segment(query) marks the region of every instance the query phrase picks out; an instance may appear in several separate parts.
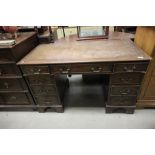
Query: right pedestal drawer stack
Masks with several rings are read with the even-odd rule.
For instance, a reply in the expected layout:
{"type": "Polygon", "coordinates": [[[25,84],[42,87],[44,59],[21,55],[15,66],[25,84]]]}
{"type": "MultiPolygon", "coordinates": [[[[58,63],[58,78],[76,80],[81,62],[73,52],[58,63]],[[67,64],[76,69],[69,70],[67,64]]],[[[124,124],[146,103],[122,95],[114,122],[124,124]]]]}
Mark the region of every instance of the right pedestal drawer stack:
{"type": "Polygon", "coordinates": [[[146,71],[148,64],[148,62],[138,63],[140,62],[135,62],[131,63],[118,63],[114,65],[114,67],[113,74],[110,75],[110,79],[108,101],[106,105],[106,113],[110,113],[122,110],[129,114],[134,112],[134,111],[136,104],[137,98],[139,91],[140,86],[143,79],[144,74],[146,71]]]}

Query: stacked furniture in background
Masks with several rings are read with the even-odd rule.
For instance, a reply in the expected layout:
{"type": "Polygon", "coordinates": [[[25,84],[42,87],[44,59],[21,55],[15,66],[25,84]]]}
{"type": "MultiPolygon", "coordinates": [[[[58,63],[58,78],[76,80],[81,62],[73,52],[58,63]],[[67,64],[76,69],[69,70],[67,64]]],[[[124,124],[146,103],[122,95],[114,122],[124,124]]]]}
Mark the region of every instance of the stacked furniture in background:
{"type": "Polygon", "coordinates": [[[131,33],[135,34],[136,30],[137,27],[135,26],[114,26],[114,31],[121,32],[131,33]]]}
{"type": "Polygon", "coordinates": [[[53,43],[54,41],[54,37],[52,31],[51,26],[22,26],[24,27],[19,27],[18,30],[18,32],[31,32],[35,31],[39,34],[37,35],[38,37],[39,43],[53,43]]]}
{"type": "Polygon", "coordinates": [[[34,107],[34,102],[26,83],[23,77],[19,67],[15,63],[20,60],[23,57],[36,46],[38,45],[37,34],[34,32],[29,32],[27,33],[22,33],[16,40],[16,44],[12,46],[0,46],[0,110],[4,109],[5,108],[9,109],[12,108],[30,108],[34,107]]]}
{"type": "Polygon", "coordinates": [[[141,90],[137,104],[138,107],[155,107],[155,27],[138,27],[136,33],[135,38],[135,42],[139,48],[143,49],[146,53],[152,57],[152,59],[149,65],[146,75],[145,75],[141,89],[141,90]]]}

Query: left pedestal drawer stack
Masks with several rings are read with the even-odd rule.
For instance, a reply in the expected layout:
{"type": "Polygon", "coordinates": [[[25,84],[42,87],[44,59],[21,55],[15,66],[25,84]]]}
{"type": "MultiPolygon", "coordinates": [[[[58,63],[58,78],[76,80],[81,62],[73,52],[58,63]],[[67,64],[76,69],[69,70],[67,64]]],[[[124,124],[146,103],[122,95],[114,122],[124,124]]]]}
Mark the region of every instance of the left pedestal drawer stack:
{"type": "Polygon", "coordinates": [[[7,110],[12,110],[28,108],[33,108],[35,107],[33,99],[29,91],[29,89],[25,80],[22,76],[20,69],[16,64],[16,62],[20,60],[23,57],[31,50],[36,46],[38,45],[37,37],[36,33],[22,33],[17,39],[17,40],[16,44],[10,47],[4,47],[0,46],[0,110],[6,109],[7,110]]]}

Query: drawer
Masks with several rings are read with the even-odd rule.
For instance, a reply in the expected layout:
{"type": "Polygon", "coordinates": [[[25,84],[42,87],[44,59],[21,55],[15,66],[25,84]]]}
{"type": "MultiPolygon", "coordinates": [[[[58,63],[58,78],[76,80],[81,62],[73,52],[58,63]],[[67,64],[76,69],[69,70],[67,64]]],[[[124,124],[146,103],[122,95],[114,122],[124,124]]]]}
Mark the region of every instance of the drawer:
{"type": "Polygon", "coordinates": [[[13,55],[12,55],[11,51],[7,50],[1,50],[0,48],[0,62],[4,62],[13,61],[14,59],[13,55]]]}
{"type": "Polygon", "coordinates": [[[16,65],[16,64],[11,63],[9,64],[0,64],[0,76],[14,76],[21,75],[21,73],[19,69],[16,65]]]}
{"type": "Polygon", "coordinates": [[[28,105],[32,103],[32,98],[30,98],[30,94],[28,93],[11,92],[9,93],[0,93],[0,105],[28,105]]]}
{"type": "Polygon", "coordinates": [[[30,65],[29,65],[27,66],[21,66],[21,67],[23,74],[27,75],[40,74],[49,74],[49,69],[47,65],[40,65],[36,66],[38,65],[32,65],[34,66],[30,65]]]}
{"type": "Polygon", "coordinates": [[[140,84],[143,78],[144,74],[140,73],[115,73],[117,74],[113,74],[110,76],[110,80],[111,84],[140,84]]]}
{"type": "Polygon", "coordinates": [[[101,63],[97,64],[76,64],[60,65],[55,65],[51,66],[51,72],[55,74],[69,74],[72,73],[70,74],[78,73],[76,74],[81,73],[101,73],[112,72],[113,68],[113,64],[104,63],[101,63]]]}
{"type": "Polygon", "coordinates": [[[112,95],[126,95],[133,96],[137,96],[139,90],[139,86],[133,86],[127,85],[123,86],[119,85],[121,86],[111,86],[110,93],[112,95]]]}
{"type": "Polygon", "coordinates": [[[107,104],[113,106],[132,106],[136,104],[136,97],[134,96],[110,96],[107,104]]]}
{"type": "Polygon", "coordinates": [[[50,95],[53,94],[55,95],[56,93],[56,89],[55,85],[31,85],[30,88],[31,86],[32,93],[36,94],[34,95],[42,94],[40,95],[45,94],[45,95],[48,94],[50,95]]]}
{"type": "Polygon", "coordinates": [[[20,91],[27,90],[27,88],[25,82],[22,78],[0,78],[0,91],[20,91]]]}
{"type": "Polygon", "coordinates": [[[26,77],[27,81],[31,84],[35,84],[39,85],[44,84],[42,85],[47,84],[55,84],[55,80],[53,76],[52,78],[50,75],[39,74],[41,75],[34,75],[28,76],[26,77]]]}
{"type": "Polygon", "coordinates": [[[48,96],[43,96],[35,97],[35,99],[37,103],[37,104],[42,105],[50,105],[48,106],[53,105],[60,105],[61,104],[59,100],[57,95],[52,95],[48,96]]]}
{"type": "Polygon", "coordinates": [[[147,69],[148,63],[117,63],[119,64],[115,64],[114,67],[114,72],[145,72],[147,69]]]}

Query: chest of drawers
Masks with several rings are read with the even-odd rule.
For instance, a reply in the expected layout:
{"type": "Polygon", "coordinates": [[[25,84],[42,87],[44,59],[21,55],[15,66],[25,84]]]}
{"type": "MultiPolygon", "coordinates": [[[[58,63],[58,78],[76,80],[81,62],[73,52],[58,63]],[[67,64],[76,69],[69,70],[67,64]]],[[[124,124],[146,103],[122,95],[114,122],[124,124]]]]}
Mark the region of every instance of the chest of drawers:
{"type": "Polygon", "coordinates": [[[17,39],[16,44],[11,47],[7,47],[7,46],[4,47],[0,46],[0,108],[15,108],[19,107],[21,108],[24,106],[29,106],[34,105],[33,97],[29,91],[28,85],[22,75],[22,73],[20,69],[16,64],[16,62],[20,60],[23,57],[31,50],[36,46],[38,45],[37,37],[36,33],[31,32],[33,33],[22,33],[17,39]]]}
{"type": "Polygon", "coordinates": [[[106,105],[106,111],[107,113],[111,113],[118,110],[118,111],[123,110],[127,113],[133,113],[136,106],[137,97],[139,94],[141,84],[146,71],[147,70],[148,62],[143,62],[137,63],[139,62],[136,62],[132,63],[116,63],[114,66],[113,74],[110,75],[109,90],[108,101],[106,105]]]}
{"type": "Polygon", "coordinates": [[[66,75],[57,75],[59,76],[53,75],[50,71],[50,65],[23,65],[25,66],[20,66],[20,67],[25,78],[29,86],[31,93],[32,94],[39,111],[42,112],[43,112],[48,109],[51,109],[57,112],[63,112],[64,108],[63,102],[63,98],[65,90],[65,89],[68,85],[68,80],[66,75]]]}

